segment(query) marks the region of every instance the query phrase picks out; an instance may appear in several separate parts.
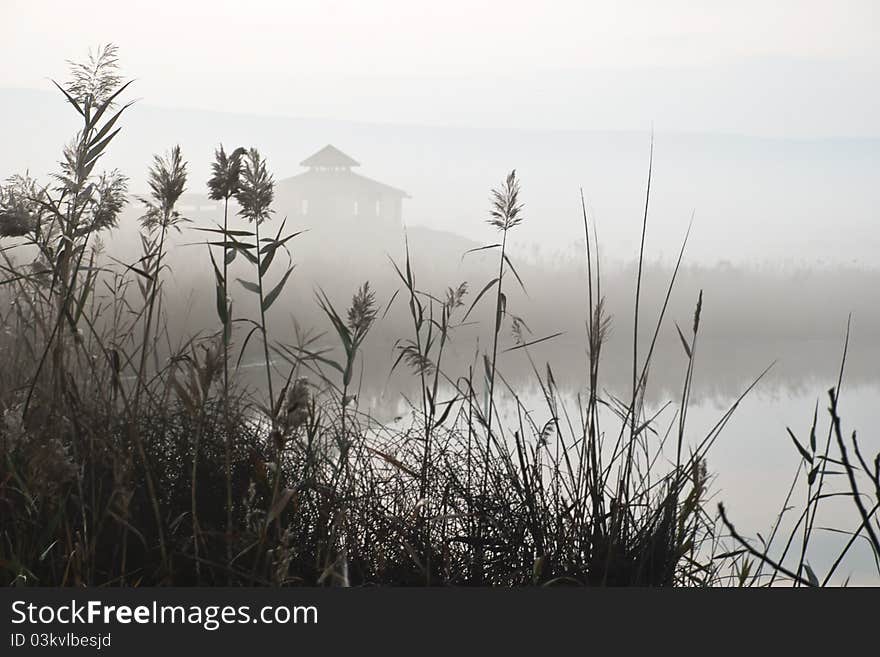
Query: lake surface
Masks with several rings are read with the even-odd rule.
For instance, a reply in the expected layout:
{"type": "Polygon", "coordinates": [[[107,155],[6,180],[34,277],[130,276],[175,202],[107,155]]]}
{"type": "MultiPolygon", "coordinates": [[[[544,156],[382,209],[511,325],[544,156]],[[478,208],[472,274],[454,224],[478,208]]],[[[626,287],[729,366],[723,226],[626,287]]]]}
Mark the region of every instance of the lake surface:
{"type": "MultiPolygon", "coordinates": [[[[802,444],[808,445],[811,426],[818,402],[817,441],[819,451],[823,451],[830,427],[828,386],[816,381],[796,388],[781,386],[758,386],[739,404],[708,453],[707,464],[711,476],[709,512],[715,512],[718,502],[723,502],[729,517],[740,534],[754,539],[759,532],[765,539],[771,535],[802,459],[785,428],[790,427],[802,444]]],[[[880,382],[849,385],[844,381],[838,407],[845,440],[857,431],[863,456],[872,459],[880,450],[880,438],[876,430],[880,423],[880,382]]],[[[827,528],[851,531],[860,525],[858,513],[851,500],[831,498],[821,503],[808,553],[808,562],[821,580],[850,538],[827,528]]],[[[727,395],[705,396],[688,406],[686,441],[692,448],[709,434],[737,399],[727,395]]],[[[851,585],[880,585],[880,574],[867,540],[857,540],[831,581],[839,585],[848,579],[851,585]]],[[[793,508],[784,514],[771,554],[779,555],[804,506],[807,494],[806,473],[802,472],[790,504],[793,508]]],[[[671,401],[654,422],[658,433],[651,439],[657,444],[670,422],[677,422],[678,402],[671,401]]],[[[538,390],[524,396],[526,406],[533,410],[539,427],[551,417],[538,390]]],[[[843,474],[826,476],[824,492],[849,491],[848,479],[843,474]]],[[[603,426],[612,443],[619,429],[619,421],[607,415],[603,426]]],[[[511,403],[500,416],[511,424],[516,423],[515,406],[511,403]]],[[[654,416],[665,404],[659,400],[647,405],[646,416],[654,416]]],[[[669,465],[675,461],[671,438],[665,452],[669,465]]],[[[574,395],[571,391],[563,401],[576,414],[574,395]]],[[[799,552],[800,531],[790,553],[790,557],[799,552]]],[[[836,440],[832,437],[830,456],[838,455],[836,440]]],[[[866,479],[861,479],[862,491],[872,497],[866,479]]]]}
{"type": "MultiPolygon", "coordinates": [[[[802,460],[786,430],[788,426],[805,445],[818,404],[817,442],[821,451],[829,432],[828,389],[836,385],[842,344],[827,340],[783,345],[717,344],[706,350],[696,369],[693,397],[688,410],[686,441],[691,447],[699,443],[771,360],[769,354],[776,354],[776,366],[740,403],[708,454],[707,466],[712,477],[710,512],[722,501],[738,531],[746,537],[770,536],[802,460]]],[[[872,459],[880,450],[880,353],[870,340],[865,344],[851,343],[838,406],[845,438],[857,431],[864,456],[872,459]]],[[[828,499],[821,504],[807,560],[821,581],[849,537],[826,529],[855,530],[860,520],[850,500],[828,499]]],[[[401,424],[409,423],[403,394],[414,400],[418,394],[409,375],[390,379],[386,376],[367,380],[360,391],[359,409],[387,422],[402,414],[401,424]]],[[[685,364],[680,358],[652,368],[645,413],[650,416],[670,402],[655,423],[661,435],[676,414],[685,364]]],[[[837,584],[880,584],[880,576],[867,540],[857,540],[831,581],[837,584]]],[[[551,418],[533,373],[509,358],[504,364],[503,372],[539,426],[551,418]]],[[[560,401],[568,407],[573,422],[577,422],[577,394],[583,393],[581,356],[559,360],[563,364],[553,371],[560,388],[560,401]]],[[[791,503],[793,509],[785,513],[771,554],[778,555],[804,505],[806,494],[805,476],[802,472],[791,503]]],[[[609,383],[603,394],[626,398],[627,365],[612,358],[602,365],[609,383]]],[[[500,420],[511,427],[516,420],[516,405],[509,399],[500,403],[500,420]]],[[[849,490],[845,476],[831,475],[826,480],[826,492],[849,490]]],[[[247,367],[247,376],[259,387],[261,363],[247,367]]],[[[603,424],[606,433],[616,436],[620,424],[611,416],[603,424]]],[[[386,363],[386,355],[373,353],[370,357],[386,363]]],[[[836,442],[832,438],[831,456],[837,454],[836,442]]],[[[791,551],[799,550],[799,534],[791,551]]],[[[452,393],[438,395],[444,402],[452,393]]]]}
{"type": "MultiPolygon", "coordinates": [[[[715,474],[714,486],[715,501],[723,501],[730,518],[740,532],[753,537],[758,531],[767,538],[781,510],[797,469],[800,457],[785,428],[789,426],[803,444],[807,444],[814,411],[818,400],[817,442],[821,451],[828,435],[829,425],[827,388],[831,385],[810,391],[793,391],[783,388],[759,389],[745,399],[733,415],[710,452],[708,459],[709,471],[715,474]]],[[[844,382],[839,405],[845,439],[857,430],[863,454],[872,456],[880,452],[880,437],[875,430],[880,424],[880,384],[858,384],[850,387],[844,382]]],[[[832,580],[841,584],[849,576],[852,584],[880,584],[880,578],[867,541],[858,540],[832,580]]],[[[820,529],[814,533],[808,559],[820,580],[848,540],[846,536],[820,529]]],[[[831,499],[824,502],[817,517],[816,526],[850,531],[859,526],[858,514],[851,502],[831,499]]],[[[696,437],[705,434],[725,412],[731,402],[727,399],[705,399],[689,409],[688,424],[696,437]]],[[[807,494],[803,475],[791,503],[795,508],[784,516],[782,528],[790,530],[803,507],[807,494]]],[[[826,479],[826,491],[849,490],[845,476],[831,476],[826,479]]],[[[832,440],[831,456],[838,454],[836,442],[832,440]]],[[[779,535],[787,538],[789,531],[781,531],[779,535]]]]}

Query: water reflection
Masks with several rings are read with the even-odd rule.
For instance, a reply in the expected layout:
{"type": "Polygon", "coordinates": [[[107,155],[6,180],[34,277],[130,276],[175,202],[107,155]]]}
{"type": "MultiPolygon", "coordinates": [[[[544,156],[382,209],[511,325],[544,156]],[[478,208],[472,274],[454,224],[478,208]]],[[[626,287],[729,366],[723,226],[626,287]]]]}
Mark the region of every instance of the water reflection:
{"type": "MultiPolygon", "coordinates": [[[[827,340],[750,344],[715,341],[701,345],[687,424],[686,443],[694,448],[711,430],[739,396],[770,363],[776,364],[736,409],[709,453],[708,464],[714,479],[712,509],[722,500],[740,532],[748,536],[768,536],[781,511],[801,461],[785,428],[806,440],[817,407],[819,416],[817,435],[822,446],[829,430],[827,392],[837,381],[843,344],[827,340]]],[[[880,349],[856,343],[849,350],[839,404],[845,436],[857,429],[864,453],[873,455],[880,451],[880,438],[872,429],[880,425],[880,349]]],[[[379,421],[406,425],[410,420],[409,400],[418,399],[418,378],[404,372],[389,375],[367,361],[358,396],[358,408],[379,421]]],[[[685,360],[669,350],[658,350],[651,370],[645,416],[656,415],[657,441],[677,415],[685,360]]],[[[860,525],[856,511],[849,501],[830,499],[822,504],[816,523],[817,531],[807,558],[821,579],[849,538],[827,528],[851,531],[860,525]]],[[[552,417],[527,358],[507,357],[500,371],[538,427],[552,417]]],[[[564,344],[544,351],[560,390],[559,400],[576,425],[579,417],[579,395],[584,395],[583,356],[564,358],[564,344]]],[[[857,540],[833,582],[856,584],[880,584],[880,575],[867,542],[857,540]]],[[[602,366],[603,396],[628,398],[631,370],[623,355],[610,348],[602,366]]],[[[792,503],[795,509],[784,514],[777,540],[781,548],[796,521],[807,494],[805,486],[798,485],[792,503]]],[[[519,416],[510,392],[502,387],[498,419],[510,429],[516,425],[519,416]]],[[[457,352],[448,361],[449,370],[467,375],[469,363],[457,352]]],[[[829,490],[846,490],[846,481],[837,475],[828,477],[829,490]]],[[[605,430],[616,435],[620,422],[611,416],[604,418],[605,430]]],[[[260,368],[244,368],[244,374],[251,370],[255,394],[259,394],[260,368]]],[[[442,403],[456,395],[450,383],[437,395],[442,403]]],[[[541,376],[547,376],[544,362],[536,361],[541,376]]],[[[480,368],[474,366],[476,387],[480,385],[480,368]]],[[[374,344],[372,355],[378,359],[380,353],[374,344]]]]}

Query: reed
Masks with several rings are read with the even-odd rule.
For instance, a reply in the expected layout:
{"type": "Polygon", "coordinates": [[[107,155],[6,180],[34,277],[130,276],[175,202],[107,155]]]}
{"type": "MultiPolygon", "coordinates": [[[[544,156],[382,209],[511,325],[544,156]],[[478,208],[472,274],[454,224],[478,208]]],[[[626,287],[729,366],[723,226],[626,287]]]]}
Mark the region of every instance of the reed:
{"type": "Polygon", "coordinates": [[[315,300],[326,334],[268,323],[273,304],[284,295],[296,265],[289,246],[306,227],[267,229],[273,217],[274,179],[258,149],[217,150],[207,188],[223,208],[215,225],[188,227],[177,206],[188,177],[180,148],[154,160],[148,174],[140,259],[125,263],[106,253],[98,235],[112,229],[126,200],[127,179],[118,172],[95,173],[96,162],[114,141],[126,104],[116,107],[127,85],[118,74],[116,50],[111,45],[73,69],[69,84],[56,86],[84,122],[48,185],[21,175],[0,186],[2,333],[0,337],[0,581],[9,585],[138,586],[146,585],[659,586],[829,585],[858,543],[869,545],[880,569],[880,456],[867,455],[856,434],[844,430],[839,403],[846,354],[829,398],[827,435],[820,442],[818,406],[807,436],[788,432],[798,457],[797,474],[772,533],[755,541],[734,528],[735,514],[709,504],[712,493],[708,457],[726,424],[765,373],[758,374],[709,431],[697,434],[688,421],[698,348],[712,300],[696,293],[693,308],[672,321],[671,299],[686,249],[687,233],[655,318],[643,306],[650,194],[648,183],[635,281],[631,389],[623,400],[605,391],[603,355],[619,319],[612,318],[596,223],[581,204],[587,284],[580,302],[584,329],[582,382],[574,395],[558,384],[553,364],[541,361],[539,346],[558,339],[560,332],[533,334],[514,300],[528,289],[510,258],[508,234],[524,220],[520,181],[513,170],[489,196],[488,220],[500,239],[477,250],[495,256],[492,279],[475,286],[458,280],[431,290],[421,285],[428,262],[415,261],[404,235],[401,259],[391,259],[399,290],[359,286],[345,307],[319,288],[315,300]],[[164,303],[168,231],[181,229],[204,237],[213,276],[217,322],[195,327],[181,343],[172,345],[164,303]],[[391,347],[387,371],[407,370],[419,391],[398,419],[382,421],[362,402],[367,343],[395,304],[406,304],[408,326],[391,347]],[[648,411],[643,400],[662,331],[673,331],[682,351],[683,375],[674,418],[648,411]],[[819,510],[830,499],[851,501],[859,526],[834,528],[845,535],[845,546],[825,573],[810,564],[819,510]],[[448,356],[468,324],[485,330],[465,368],[448,356]],[[239,369],[256,334],[264,385],[248,390],[239,369]],[[513,358],[527,362],[539,401],[504,375],[513,358]],[[232,309],[228,283],[243,267],[254,273],[236,279],[257,305],[232,309]],[[232,200],[250,229],[234,231],[228,223],[232,200]],[[794,524],[784,522],[802,491],[805,506],[794,524]]]}

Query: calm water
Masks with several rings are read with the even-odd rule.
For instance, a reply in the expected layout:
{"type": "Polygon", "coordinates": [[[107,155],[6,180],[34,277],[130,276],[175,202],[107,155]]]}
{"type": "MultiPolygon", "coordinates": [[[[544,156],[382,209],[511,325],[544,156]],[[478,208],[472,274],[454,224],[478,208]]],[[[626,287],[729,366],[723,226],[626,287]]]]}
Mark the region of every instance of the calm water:
{"type": "MultiPolygon", "coordinates": [[[[829,426],[827,385],[815,382],[794,388],[783,386],[760,386],[743,400],[725,426],[708,454],[708,468],[712,476],[710,511],[714,510],[718,502],[724,502],[729,517],[741,534],[753,538],[758,533],[767,538],[776,522],[799,466],[800,457],[786,430],[789,426],[803,444],[808,444],[811,424],[818,400],[817,443],[821,452],[828,436],[829,426]]],[[[848,385],[844,381],[839,407],[845,439],[856,430],[866,459],[880,453],[880,437],[876,430],[880,423],[880,382],[848,385]]],[[[858,512],[849,500],[834,498],[823,501],[815,524],[816,528],[807,559],[821,580],[849,538],[823,528],[854,530],[860,523],[858,512]]],[[[688,408],[686,439],[689,445],[696,446],[715,426],[736,399],[728,396],[704,396],[688,408]]],[[[831,581],[841,584],[849,577],[851,584],[880,584],[880,576],[867,540],[857,540],[831,581]]],[[[790,504],[794,508],[785,514],[774,546],[782,548],[803,507],[807,495],[806,476],[802,473],[790,504]]],[[[538,390],[524,397],[539,427],[551,417],[538,390]]],[[[670,423],[676,421],[677,403],[672,403],[657,418],[655,426],[661,437],[670,423]]],[[[848,491],[850,487],[844,474],[826,477],[825,492],[848,491]]],[[[619,429],[619,423],[609,414],[603,426],[612,443],[619,429]]],[[[511,403],[500,416],[511,424],[516,422],[516,407],[511,403]]],[[[658,400],[648,406],[646,416],[659,412],[664,403],[658,400]]],[[[571,414],[577,407],[572,392],[565,401],[571,414]]],[[[832,438],[831,457],[838,455],[836,440],[832,438]]],[[[671,464],[674,452],[668,447],[665,453],[671,464]]],[[[872,491],[864,484],[862,490],[870,495],[872,491]]]]}
{"type": "MultiPolygon", "coordinates": [[[[768,537],[783,506],[801,459],[786,431],[787,426],[807,445],[814,412],[818,404],[817,441],[821,450],[829,433],[828,389],[836,384],[840,344],[830,343],[774,347],[780,355],[774,369],[740,404],[708,454],[708,469],[713,476],[711,510],[722,501],[738,531],[743,535],[768,537]]],[[[737,397],[769,362],[765,351],[750,345],[732,345],[726,354],[697,369],[694,393],[688,412],[686,436],[689,445],[695,446],[717,423],[737,397]]],[[[863,454],[871,458],[880,451],[880,355],[874,347],[859,350],[856,344],[851,350],[839,404],[845,437],[857,430],[863,454]]],[[[849,538],[823,528],[854,530],[860,521],[850,501],[830,499],[823,502],[807,559],[821,580],[849,538]]],[[[387,421],[402,414],[401,424],[409,422],[401,392],[405,379],[390,380],[386,377],[367,381],[360,392],[359,408],[387,421]]],[[[668,402],[673,402],[657,418],[656,425],[661,436],[677,411],[682,368],[681,364],[653,373],[646,413],[652,415],[668,402]]],[[[832,581],[839,584],[850,578],[850,584],[880,584],[880,576],[867,541],[857,540],[832,581]]],[[[504,373],[540,427],[552,417],[531,374],[508,363],[504,373]]],[[[576,424],[579,369],[582,363],[579,357],[575,366],[554,370],[564,403],[576,424]]],[[[775,545],[782,547],[804,504],[807,487],[803,473],[790,504],[795,508],[785,514],[775,545]]],[[[511,401],[501,403],[500,420],[511,427],[516,422],[516,407],[511,401]]],[[[834,474],[826,479],[826,492],[848,490],[846,477],[834,474]]],[[[603,366],[620,381],[626,381],[625,370],[612,362],[603,366]]],[[[605,432],[616,435],[620,424],[610,415],[604,422],[605,432]]],[[[626,398],[625,390],[611,375],[611,393],[626,398]]],[[[259,367],[250,366],[247,374],[259,386],[259,367]]],[[[410,400],[418,397],[417,389],[409,389],[410,400]]],[[[837,453],[836,441],[832,440],[831,456],[837,453]]],[[[444,401],[452,395],[440,393],[439,398],[444,401]]]]}
{"type": "MultiPolygon", "coordinates": [[[[759,389],[742,403],[724,429],[709,455],[709,468],[716,476],[713,488],[717,501],[723,501],[738,531],[753,535],[758,532],[767,537],[781,509],[798,466],[799,455],[786,431],[787,426],[806,445],[817,400],[819,405],[819,420],[817,424],[817,441],[820,447],[825,444],[829,427],[827,386],[816,385],[814,391],[793,391],[783,388],[759,389]]],[[[839,406],[845,437],[857,430],[864,455],[877,454],[880,449],[880,437],[875,430],[880,424],[880,384],[864,384],[849,386],[844,383],[839,406]]],[[[850,575],[852,583],[880,583],[880,579],[868,543],[860,540],[854,546],[835,579],[840,584],[850,575]]],[[[812,567],[821,579],[846,542],[847,537],[820,529],[815,533],[808,556],[812,567]]],[[[706,399],[689,409],[688,423],[694,436],[705,434],[728,408],[730,400],[706,399]]],[[[860,524],[851,502],[826,500],[815,526],[851,530],[860,524]]],[[[805,483],[797,488],[792,503],[796,509],[787,513],[782,527],[792,527],[804,503],[806,490],[805,483]]],[[[831,476],[826,479],[826,485],[835,490],[848,490],[846,476],[831,476]]],[[[836,444],[832,442],[831,455],[837,454],[836,444]]]]}

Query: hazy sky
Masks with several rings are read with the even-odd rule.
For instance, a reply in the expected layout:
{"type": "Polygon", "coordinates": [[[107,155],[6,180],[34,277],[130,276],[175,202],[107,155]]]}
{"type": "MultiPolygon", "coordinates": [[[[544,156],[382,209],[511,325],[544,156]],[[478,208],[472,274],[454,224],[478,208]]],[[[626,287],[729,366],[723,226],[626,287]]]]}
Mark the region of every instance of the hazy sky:
{"type": "Polygon", "coordinates": [[[46,76],[65,77],[64,59],[81,59],[89,46],[112,40],[120,46],[126,72],[138,79],[137,94],[153,105],[388,122],[536,127],[541,121],[569,129],[636,129],[657,121],[659,129],[734,132],[782,136],[877,135],[879,48],[876,36],[880,4],[875,0],[827,1],[796,0],[719,2],[584,1],[415,0],[173,1],[93,1],[86,4],[38,0],[0,0],[3,38],[0,42],[0,87],[45,87],[46,76]],[[509,107],[498,107],[504,97],[514,98],[509,107]]]}
{"type": "Polygon", "coordinates": [[[719,2],[649,1],[586,2],[582,0],[534,2],[472,0],[462,1],[384,0],[204,1],[97,1],[86,4],[51,1],[7,0],[11,29],[4,30],[3,55],[15,55],[16,67],[4,67],[1,80],[21,84],[58,66],[58,55],[77,55],[85,44],[111,38],[123,46],[131,63],[146,76],[161,73],[171,65],[175,73],[217,74],[222,69],[239,75],[253,70],[278,73],[459,74],[475,72],[503,73],[517,67],[535,70],[589,66],[711,65],[719,60],[747,56],[775,56],[876,61],[876,1],[841,2],[800,0],[719,2]],[[47,24],[52,35],[51,47],[37,37],[47,24]]]}

